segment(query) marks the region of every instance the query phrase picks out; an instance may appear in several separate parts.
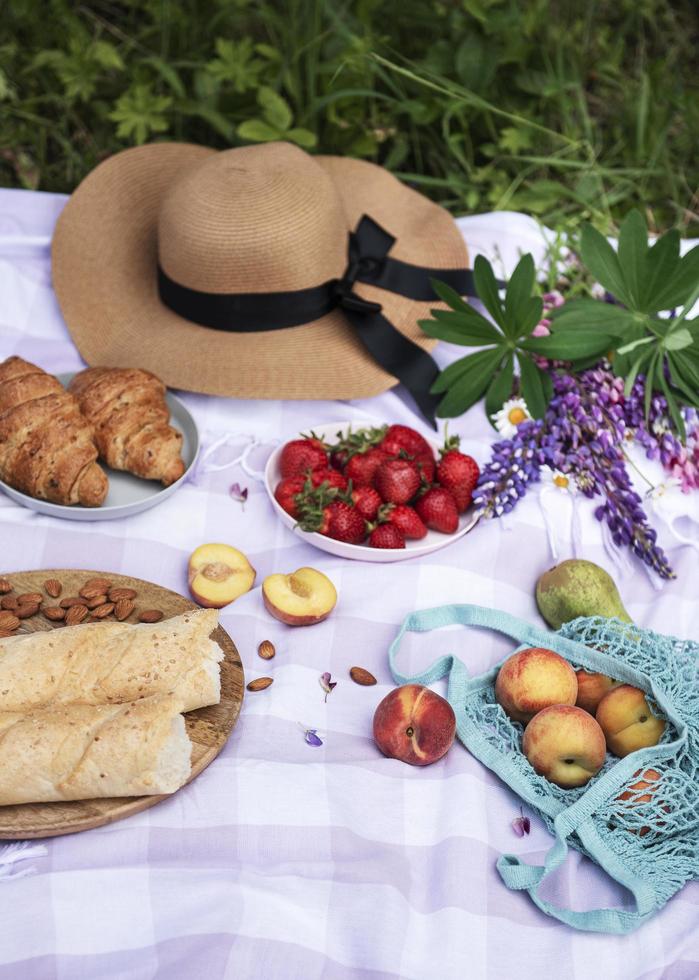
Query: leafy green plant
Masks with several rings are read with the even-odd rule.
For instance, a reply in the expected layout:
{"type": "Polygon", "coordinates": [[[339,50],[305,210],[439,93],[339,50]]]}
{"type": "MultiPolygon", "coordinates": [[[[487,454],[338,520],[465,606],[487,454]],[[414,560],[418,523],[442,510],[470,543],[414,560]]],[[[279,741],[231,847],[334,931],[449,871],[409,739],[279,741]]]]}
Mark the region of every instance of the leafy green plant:
{"type": "Polygon", "coordinates": [[[238,135],[244,139],[256,142],[265,142],[279,140],[287,140],[307,148],[315,146],[317,140],[315,134],[305,128],[292,126],[293,116],[289,103],[269,87],[261,87],[258,92],[258,102],[262,110],[262,118],[253,117],[238,126],[238,135]]]}
{"type": "Polygon", "coordinates": [[[680,437],[685,440],[685,429],[680,407],[684,404],[699,408],[699,318],[687,319],[699,295],[699,245],[680,258],[678,232],[670,230],[649,247],[647,223],[638,211],[632,210],[621,224],[617,251],[591,224],[583,227],[580,244],[581,257],[588,269],[617,302],[605,303],[590,299],[571,300],[554,312],[551,337],[531,338],[525,345],[527,350],[548,358],[570,361],[577,370],[609,353],[615,373],[625,379],[628,394],[639,372],[646,376],[646,417],[654,390],[661,391],[666,398],[672,421],[680,437]],[[671,315],[659,315],[671,310],[671,315]]]}
{"type": "Polygon", "coordinates": [[[516,361],[519,367],[521,392],[533,417],[542,418],[552,394],[551,377],[537,366],[532,352],[528,348],[532,332],[542,317],[543,303],[540,297],[532,295],[535,284],[535,269],[532,255],[526,254],[520,260],[507,285],[504,301],[500,298],[498,284],[490,262],[481,255],[474,262],[474,281],[478,296],[495,323],[487,319],[442,282],[434,281],[433,286],[440,299],[450,307],[448,311],[431,309],[433,319],[419,321],[423,331],[430,336],[453,343],[483,349],[465,356],[442,371],[431,389],[435,393],[444,395],[437,410],[439,417],[454,417],[462,414],[485,394],[485,408],[489,419],[511,394],[516,361]]]}

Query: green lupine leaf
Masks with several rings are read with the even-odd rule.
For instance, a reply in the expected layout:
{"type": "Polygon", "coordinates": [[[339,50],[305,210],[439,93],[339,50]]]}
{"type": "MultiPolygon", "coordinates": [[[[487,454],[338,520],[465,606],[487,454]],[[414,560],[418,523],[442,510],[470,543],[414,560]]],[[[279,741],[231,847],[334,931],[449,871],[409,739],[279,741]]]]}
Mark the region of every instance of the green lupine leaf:
{"type": "Polygon", "coordinates": [[[263,108],[263,114],[268,123],[279,131],[283,132],[289,129],[293,118],[291,110],[285,99],[268,86],[261,86],[257,96],[259,105],[263,108]]]}
{"type": "Polygon", "coordinates": [[[521,391],[530,413],[534,418],[539,419],[543,418],[548,402],[542,378],[543,373],[535,364],[531,358],[519,353],[518,358],[520,369],[521,391]]]}
{"type": "Polygon", "coordinates": [[[684,305],[689,298],[699,282],[699,244],[683,256],[679,261],[675,273],[670,280],[655,296],[655,310],[665,310],[684,305]]]}
{"type": "Polygon", "coordinates": [[[666,349],[675,351],[683,349],[690,346],[693,341],[692,335],[688,329],[683,326],[668,333],[665,338],[664,345],[666,349]]]}
{"type": "Polygon", "coordinates": [[[638,374],[642,369],[644,364],[652,355],[652,351],[646,348],[637,356],[629,371],[624,373],[626,378],[624,392],[628,398],[632,390],[638,374]]]}
{"type": "Polygon", "coordinates": [[[317,144],[317,138],[316,134],[304,128],[298,127],[293,127],[285,132],[285,138],[298,145],[307,148],[314,148],[317,144]]]}
{"type": "Polygon", "coordinates": [[[437,279],[430,278],[432,288],[436,295],[453,310],[463,312],[469,312],[472,308],[451,286],[437,279]]]}
{"type": "MultiPolygon", "coordinates": [[[[653,354],[646,374],[644,397],[644,412],[646,423],[648,423],[653,390],[655,386],[655,377],[656,367],[660,358],[660,351],[656,350],[653,354]]],[[[660,368],[660,373],[662,373],[662,364],[660,368]]]]}
{"type": "Polygon", "coordinates": [[[683,350],[674,352],[670,355],[670,359],[682,369],[682,372],[692,385],[699,391],[699,360],[687,351],[683,350]]]}
{"type": "Polygon", "coordinates": [[[461,374],[440,403],[436,413],[438,417],[448,418],[461,415],[482,397],[491,380],[491,374],[502,355],[500,350],[490,350],[471,355],[467,359],[473,361],[479,359],[475,366],[472,364],[467,372],[461,374]]]}
{"type": "Polygon", "coordinates": [[[263,120],[255,118],[245,121],[237,127],[237,133],[243,139],[255,142],[269,142],[282,139],[284,134],[263,120]]]}
{"type": "Polygon", "coordinates": [[[490,263],[487,259],[480,255],[474,261],[474,281],[478,296],[490,314],[499,326],[507,333],[501,302],[499,296],[497,282],[490,263]]]}
{"type": "Polygon", "coordinates": [[[592,299],[582,298],[567,302],[551,313],[552,332],[557,333],[569,329],[582,331],[590,329],[596,331],[602,329],[612,337],[623,338],[633,328],[643,329],[637,315],[617,305],[592,299]]]}
{"type": "Polygon", "coordinates": [[[525,300],[522,305],[517,327],[516,338],[528,337],[543,317],[543,302],[540,297],[536,296],[525,300]]]}
{"type": "Polygon", "coordinates": [[[521,258],[507,283],[505,301],[505,314],[507,322],[517,330],[515,336],[519,336],[521,331],[522,317],[524,304],[531,298],[535,282],[535,267],[532,255],[528,253],[521,258]]]}
{"type": "Polygon", "coordinates": [[[599,282],[616,298],[629,307],[633,307],[633,303],[628,292],[617,254],[604,236],[589,224],[584,226],[581,235],[581,255],[584,263],[599,282]]]}
{"type": "Polygon", "coordinates": [[[660,370],[657,372],[660,385],[667,402],[669,412],[680,439],[684,444],[686,441],[686,434],[683,417],[676,401],[675,397],[666,380],[663,369],[661,364],[660,370]]]}
{"type": "Polygon", "coordinates": [[[637,309],[642,308],[642,297],[644,289],[645,262],[648,249],[648,233],[646,223],[640,212],[634,209],[627,214],[620,227],[618,250],[618,259],[627,289],[633,305],[637,309]]]}
{"type": "Polygon", "coordinates": [[[484,365],[497,364],[497,357],[493,357],[494,352],[501,358],[503,352],[495,352],[492,348],[470,354],[454,362],[441,372],[431,387],[431,392],[437,394],[448,390],[465,375],[482,372],[484,365]]]}
{"type": "Polygon", "coordinates": [[[676,355],[670,354],[668,360],[671,380],[673,384],[681,393],[685,402],[694,407],[699,407],[699,389],[691,381],[689,383],[675,360],[676,355]]]}
{"type": "Polygon", "coordinates": [[[658,239],[648,251],[645,257],[643,279],[644,285],[641,291],[641,306],[650,312],[656,312],[664,308],[657,303],[657,298],[675,274],[679,261],[679,251],[680,235],[676,229],[671,229],[658,239]]]}
{"type": "Polygon", "coordinates": [[[493,425],[492,416],[500,409],[510,396],[512,391],[514,372],[514,355],[510,352],[506,357],[500,369],[493,378],[487,390],[485,401],[486,415],[493,425]]]}
{"type": "Polygon", "coordinates": [[[480,346],[487,344],[502,343],[503,337],[490,322],[481,317],[471,318],[461,314],[437,310],[433,311],[435,319],[418,321],[421,329],[429,336],[465,346],[480,346]]]}
{"type": "Polygon", "coordinates": [[[579,334],[570,332],[552,334],[547,337],[531,338],[522,342],[519,346],[529,352],[552,359],[571,360],[582,357],[606,353],[614,344],[608,334],[589,331],[579,334]]]}

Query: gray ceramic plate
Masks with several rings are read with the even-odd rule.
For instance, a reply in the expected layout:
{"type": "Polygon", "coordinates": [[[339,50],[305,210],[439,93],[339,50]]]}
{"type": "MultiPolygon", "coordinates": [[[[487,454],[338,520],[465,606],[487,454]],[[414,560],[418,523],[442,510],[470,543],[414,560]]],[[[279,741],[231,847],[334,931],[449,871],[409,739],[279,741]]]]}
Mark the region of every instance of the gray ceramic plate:
{"type": "MultiPolygon", "coordinates": [[[[71,520],[96,521],[123,518],[142,512],[164,501],[176,491],[186,479],[196,460],[199,450],[199,436],[195,421],[185,405],[168,390],[166,399],[171,415],[171,424],[183,433],[182,457],[186,466],[185,473],[178,481],[166,488],[156,481],[144,480],[124,472],[112,470],[102,464],[109,479],[109,491],[105,502],[101,507],[91,508],[59,505],[36,499],[14,489],[0,480],[0,489],[18,503],[40,513],[71,520]]],[[[66,386],[74,376],[70,373],[57,375],[60,381],[66,386]]]]}

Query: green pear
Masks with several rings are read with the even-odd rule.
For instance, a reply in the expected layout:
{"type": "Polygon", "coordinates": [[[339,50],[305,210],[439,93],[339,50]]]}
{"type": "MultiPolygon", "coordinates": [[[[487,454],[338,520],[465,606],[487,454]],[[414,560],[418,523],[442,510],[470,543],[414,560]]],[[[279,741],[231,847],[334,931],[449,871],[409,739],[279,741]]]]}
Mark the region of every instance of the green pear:
{"type": "Polygon", "coordinates": [[[581,616],[615,617],[626,622],[632,621],[624,607],[615,583],[609,574],[595,563],[581,559],[570,559],[562,562],[541,575],[536,584],[536,600],[541,615],[552,628],[557,630],[565,623],[581,616]]]}

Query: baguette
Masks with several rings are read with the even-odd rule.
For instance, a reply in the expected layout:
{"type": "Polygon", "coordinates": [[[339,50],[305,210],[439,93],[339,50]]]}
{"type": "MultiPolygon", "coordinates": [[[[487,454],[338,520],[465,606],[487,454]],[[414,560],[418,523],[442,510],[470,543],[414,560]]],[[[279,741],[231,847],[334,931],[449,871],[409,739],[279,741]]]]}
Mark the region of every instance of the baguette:
{"type": "Polygon", "coordinates": [[[185,783],[191,773],[191,744],[186,732],[181,701],[169,694],[117,705],[68,705],[54,706],[26,713],[0,711],[0,750],[3,759],[0,769],[0,805],[78,800],[94,798],[151,795],[172,793],[185,783]]]}
{"type": "Polygon", "coordinates": [[[170,692],[179,696],[185,712],[220,701],[220,661],[224,658],[221,649],[209,636],[219,622],[216,609],[200,609],[154,624],[133,625],[116,622],[101,622],[0,639],[0,711],[24,711],[52,704],[78,703],[90,705],[118,703],[170,692]]]}

